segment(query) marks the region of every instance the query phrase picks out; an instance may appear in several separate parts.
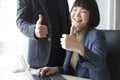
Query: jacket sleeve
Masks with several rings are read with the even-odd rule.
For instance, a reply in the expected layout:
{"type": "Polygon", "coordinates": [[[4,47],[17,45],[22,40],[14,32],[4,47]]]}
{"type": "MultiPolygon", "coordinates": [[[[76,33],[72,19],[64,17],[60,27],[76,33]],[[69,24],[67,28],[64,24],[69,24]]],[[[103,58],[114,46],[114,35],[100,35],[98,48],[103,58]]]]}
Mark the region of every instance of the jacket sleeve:
{"type": "Polygon", "coordinates": [[[35,24],[33,22],[33,12],[32,7],[30,2],[32,1],[26,0],[18,0],[17,3],[17,17],[16,24],[19,29],[23,34],[32,39],[36,39],[34,34],[35,24]]]}
{"type": "Polygon", "coordinates": [[[91,36],[90,34],[90,38],[88,40],[87,44],[85,44],[85,52],[87,56],[87,61],[85,61],[81,63],[82,67],[92,68],[90,69],[97,71],[98,71],[102,69],[106,66],[106,61],[107,49],[106,42],[104,34],[100,31],[95,31],[94,34],[93,32],[91,36]]]}
{"type": "Polygon", "coordinates": [[[64,70],[63,67],[58,67],[58,73],[64,74],[64,70]]]}

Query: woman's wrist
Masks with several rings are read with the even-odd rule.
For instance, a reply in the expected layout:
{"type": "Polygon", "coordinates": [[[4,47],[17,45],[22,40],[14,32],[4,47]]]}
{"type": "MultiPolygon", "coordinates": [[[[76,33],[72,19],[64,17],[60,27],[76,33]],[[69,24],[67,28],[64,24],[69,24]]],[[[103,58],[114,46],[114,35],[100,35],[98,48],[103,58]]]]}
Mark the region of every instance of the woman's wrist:
{"type": "Polygon", "coordinates": [[[58,73],[59,72],[58,67],[54,67],[55,73],[58,73]]]}
{"type": "Polygon", "coordinates": [[[86,59],[86,55],[84,50],[84,46],[83,45],[79,45],[81,46],[78,48],[78,53],[85,59],[86,59]]]}

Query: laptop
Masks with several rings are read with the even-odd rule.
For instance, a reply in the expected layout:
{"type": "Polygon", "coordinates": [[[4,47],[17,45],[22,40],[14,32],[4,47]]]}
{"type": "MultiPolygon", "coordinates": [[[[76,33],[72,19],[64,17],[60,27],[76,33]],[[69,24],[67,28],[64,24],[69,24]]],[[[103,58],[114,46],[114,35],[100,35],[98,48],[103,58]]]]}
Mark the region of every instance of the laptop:
{"type": "Polygon", "coordinates": [[[66,79],[62,76],[59,74],[57,74],[45,77],[37,76],[37,74],[32,74],[30,70],[31,70],[28,66],[26,62],[25,61],[24,57],[21,55],[19,55],[19,58],[22,64],[26,74],[27,74],[27,75],[29,79],[30,80],[68,80],[66,79]]]}

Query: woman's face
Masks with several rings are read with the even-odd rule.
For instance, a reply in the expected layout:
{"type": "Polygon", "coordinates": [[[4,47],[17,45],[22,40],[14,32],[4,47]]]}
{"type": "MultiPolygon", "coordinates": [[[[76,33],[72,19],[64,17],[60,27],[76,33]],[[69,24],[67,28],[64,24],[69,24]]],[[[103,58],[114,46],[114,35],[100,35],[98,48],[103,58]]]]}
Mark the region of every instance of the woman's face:
{"type": "Polygon", "coordinates": [[[86,27],[89,20],[90,12],[88,10],[84,9],[81,7],[73,7],[73,9],[72,9],[70,17],[71,17],[72,25],[74,25],[76,27],[76,31],[78,31],[82,29],[84,27],[86,27]]]}

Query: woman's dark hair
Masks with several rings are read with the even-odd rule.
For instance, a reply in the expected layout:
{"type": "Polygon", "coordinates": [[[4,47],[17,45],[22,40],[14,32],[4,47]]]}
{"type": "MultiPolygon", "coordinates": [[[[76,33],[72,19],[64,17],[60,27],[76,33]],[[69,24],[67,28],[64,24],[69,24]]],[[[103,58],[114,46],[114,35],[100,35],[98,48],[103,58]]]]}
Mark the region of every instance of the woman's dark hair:
{"type": "MultiPolygon", "coordinates": [[[[81,7],[89,11],[90,13],[90,17],[88,23],[89,27],[94,27],[98,26],[98,25],[100,21],[100,16],[98,6],[96,2],[96,0],[75,0],[75,1],[72,8],[75,7],[81,7]]],[[[71,10],[72,10],[72,9],[71,8],[71,10]]]]}

